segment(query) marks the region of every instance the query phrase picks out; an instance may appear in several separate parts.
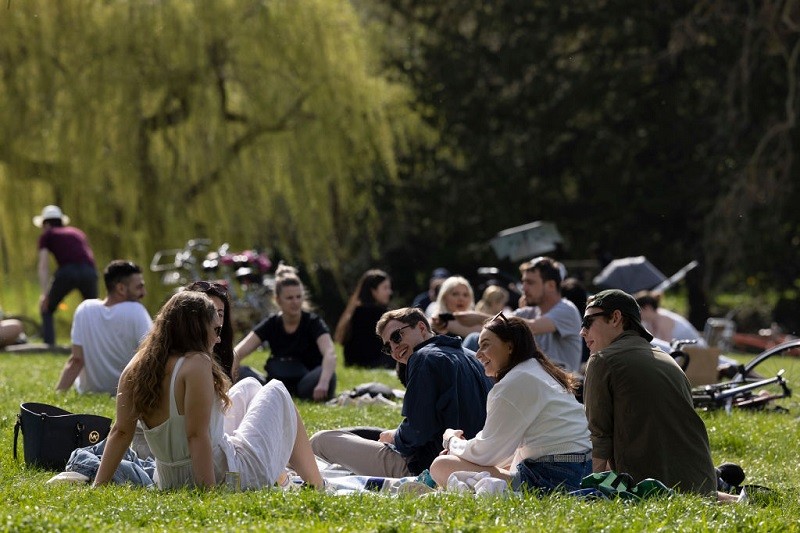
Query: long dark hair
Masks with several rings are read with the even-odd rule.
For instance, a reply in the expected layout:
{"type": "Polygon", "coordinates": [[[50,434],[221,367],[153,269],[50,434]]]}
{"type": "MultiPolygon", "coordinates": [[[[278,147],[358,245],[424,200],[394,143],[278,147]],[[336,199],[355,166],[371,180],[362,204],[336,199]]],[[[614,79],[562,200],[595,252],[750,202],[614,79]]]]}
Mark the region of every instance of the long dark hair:
{"type": "Polygon", "coordinates": [[[349,338],[352,315],[358,306],[374,306],[383,305],[377,303],[372,293],[379,285],[390,278],[385,271],[377,269],[370,269],[363,273],[359,280],[353,293],[352,293],[347,305],[337,324],[334,335],[336,342],[343,344],[349,338]]]}
{"type": "Polygon", "coordinates": [[[361,305],[379,305],[374,298],[372,291],[376,289],[382,283],[390,278],[388,274],[385,271],[377,269],[370,269],[361,276],[354,292],[355,295],[356,293],[361,305]]]}
{"type": "Polygon", "coordinates": [[[214,346],[214,356],[228,377],[233,381],[232,370],[234,357],[233,348],[233,341],[234,333],[232,323],[230,302],[227,290],[223,285],[217,283],[204,281],[197,281],[189,284],[182,290],[199,292],[207,295],[211,297],[216,297],[223,301],[224,312],[222,328],[220,334],[220,342],[214,346]]]}
{"type": "Polygon", "coordinates": [[[554,364],[539,348],[529,327],[523,319],[516,317],[506,318],[502,312],[484,324],[483,328],[493,333],[504,342],[510,343],[512,348],[509,358],[509,365],[498,372],[496,379],[500,381],[509,371],[522,362],[531,359],[538,360],[546,372],[550,375],[568,391],[574,393],[578,385],[577,380],[569,373],[554,364]]]}

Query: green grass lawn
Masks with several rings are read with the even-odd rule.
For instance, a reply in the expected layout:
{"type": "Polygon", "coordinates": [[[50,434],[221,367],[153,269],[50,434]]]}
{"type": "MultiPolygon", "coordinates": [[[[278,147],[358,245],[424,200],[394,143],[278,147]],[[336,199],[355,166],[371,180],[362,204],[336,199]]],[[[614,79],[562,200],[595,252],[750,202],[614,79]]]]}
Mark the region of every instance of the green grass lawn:
{"type": "MultiPolygon", "coordinates": [[[[682,496],[633,504],[617,501],[589,502],[567,497],[483,498],[446,494],[423,497],[389,497],[376,494],[335,496],[306,491],[284,493],[275,489],[232,494],[221,490],[202,493],[191,491],[165,492],[118,486],[94,490],[86,486],[44,485],[54,473],[26,468],[12,457],[13,426],[22,401],[50,403],[75,412],[93,412],[114,418],[114,400],[102,395],[55,394],[52,390],[66,356],[44,355],[13,355],[0,353],[0,440],[6,444],[0,448],[0,531],[192,530],[367,531],[426,531],[431,530],[490,531],[632,531],[681,530],[706,531],[800,531],[800,492],[797,487],[800,476],[800,411],[794,402],[789,413],[702,413],[708,428],[715,465],[728,460],[743,465],[749,481],[775,488],[777,496],[766,505],[718,505],[698,497],[682,496]]],[[[393,426],[401,419],[399,410],[381,406],[359,407],[330,407],[300,402],[299,407],[309,431],[358,424],[393,426]]],[[[389,371],[357,371],[339,367],[340,391],[363,382],[378,381],[398,386],[389,371]]],[[[266,354],[259,352],[246,361],[259,367],[266,354]]]]}

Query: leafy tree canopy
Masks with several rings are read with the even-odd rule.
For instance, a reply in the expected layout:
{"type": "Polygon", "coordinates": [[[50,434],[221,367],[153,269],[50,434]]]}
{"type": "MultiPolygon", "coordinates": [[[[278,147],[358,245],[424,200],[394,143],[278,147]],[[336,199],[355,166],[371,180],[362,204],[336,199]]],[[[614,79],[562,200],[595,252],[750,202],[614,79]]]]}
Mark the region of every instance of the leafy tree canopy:
{"type": "MultiPolygon", "coordinates": [[[[185,2],[11,1],[0,19],[0,195],[5,199],[0,214],[0,277],[33,271],[36,231],[29,221],[45,204],[58,203],[89,236],[102,261],[120,256],[147,262],[155,249],[177,247],[189,238],[201,236],[242,246],[279,247],[287,260],[326,266],[334,272],[382,229],[373,196],[396,178],[396,151],[409,133],[422,127],[409,109],[410,91],[376,74],[378,60],[350,4],[345,0],[185,2]]],[[[377,255],[377,247],[367,245],[366,256],[377,255]]]]}

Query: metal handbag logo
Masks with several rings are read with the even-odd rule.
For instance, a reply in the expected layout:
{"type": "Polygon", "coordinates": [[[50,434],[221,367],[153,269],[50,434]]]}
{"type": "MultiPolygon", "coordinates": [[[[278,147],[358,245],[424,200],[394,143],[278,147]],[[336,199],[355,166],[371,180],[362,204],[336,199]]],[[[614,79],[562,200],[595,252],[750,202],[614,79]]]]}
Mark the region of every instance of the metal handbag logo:
{"type": "Polygon", "coordinates": [[[88,438],[89,442],[92,444],[96,444],[100,439],[100,435],[98,431],[94,430],[89,433],[88,438]]]}

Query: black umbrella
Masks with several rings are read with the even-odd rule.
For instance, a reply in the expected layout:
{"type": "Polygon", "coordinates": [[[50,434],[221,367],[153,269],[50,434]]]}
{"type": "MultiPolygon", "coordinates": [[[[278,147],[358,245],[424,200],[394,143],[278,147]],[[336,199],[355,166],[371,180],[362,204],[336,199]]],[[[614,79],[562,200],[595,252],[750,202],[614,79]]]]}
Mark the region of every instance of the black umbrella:
{"type": "Polygon", "coordinates": [[[643,256],[618,259],[611,261],[593,281],[595,286],[601,289],[619,289],[631,294],[641,290],[648,290],[652,289],[666,280],[666,276],[654,266],[643,256]]]}

